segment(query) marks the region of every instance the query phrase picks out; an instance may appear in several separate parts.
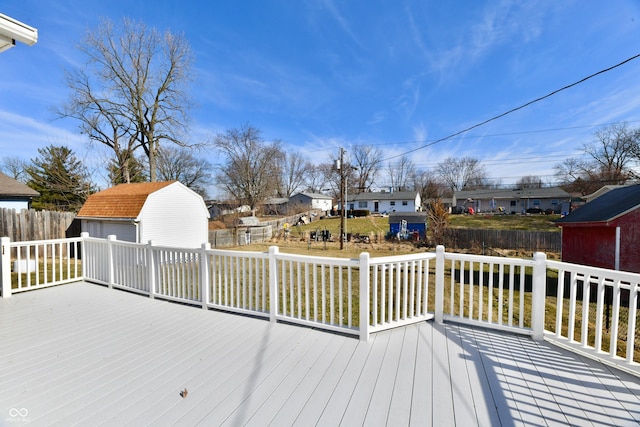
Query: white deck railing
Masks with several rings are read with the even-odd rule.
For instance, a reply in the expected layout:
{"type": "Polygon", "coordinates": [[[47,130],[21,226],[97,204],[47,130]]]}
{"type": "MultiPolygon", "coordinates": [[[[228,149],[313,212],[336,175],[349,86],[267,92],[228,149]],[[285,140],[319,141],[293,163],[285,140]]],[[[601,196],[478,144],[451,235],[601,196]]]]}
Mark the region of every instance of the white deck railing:
{"type": "Polygon", "coordinates": [[[331,258],[280,253],[276,246],[265,252],[246,252],[210,249],[209,244],[194,250],[118,241],[113,237],[98,239],[84,235],[80,238],[32,242],[12,242],[2,238],[2,296],[6,298],[13,293],[80,280],[86,280],[158,298],[210,308],[226,310],[355,335],[366,341],[371,333],[433,318],[438,322],[455,321],[543,338],[639,374],[640,339],[639,334],[640,274],[626,273],[547,260],[544,254],[537,252],[531,260],[448,253],[440,245],[435,252],[372,258],[365,252],[356,259],[331,258]]]}

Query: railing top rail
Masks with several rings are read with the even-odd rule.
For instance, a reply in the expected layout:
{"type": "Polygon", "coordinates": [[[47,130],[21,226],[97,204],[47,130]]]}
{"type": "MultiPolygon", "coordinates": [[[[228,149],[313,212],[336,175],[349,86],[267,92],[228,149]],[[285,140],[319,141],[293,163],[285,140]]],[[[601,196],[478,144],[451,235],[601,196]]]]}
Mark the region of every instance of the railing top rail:
{"type": "Polygon", "coordinates": [[[268,259],[268,252],[250,251],[239,251],[233,250],[215,249],[207,250],[207,254],[219,256],[226,256],[244,258],[261,258],[268,259]]]}
{"type": "Polygon", "coordinates": [[[73,238],[50,239],[44,240],[20,241],[10,241],[10,247],[18,247],[38,245],[50,244],[70,242],[80,242],[83,240],[82,237],[75,237],[73,238]]]}
{"type": "Polygon", "coordinates": [[[618,281],[636,283],[640,283],[640,273],[635,273],[623,271],[619,271],[608,269],[564,262],[559,261],[547,260],[547,268],[555,269],[557,270],[575,272],[584,276],[597,277],[604,277],[608,280],[613,281],[618,281]]]}
{"type": "Polygon", "coordinates": [[[534,262],[532,259],[513,258],[507,257],[490,256],[484,255],[463,254],[450,252],[445,252],[445,259],[454,260],[470,261],[477,262],[481,262],[487,264],[491,263],[496,264],[506,264],[524,266],[533,266],[534,262]]]}
{"type": "Polygon", "coordinates": [[[359,259],[355,258],[355,259],[331,257],[326,257],[306,255],[290,254],[286,253],[278,252],[277,259],[281,260],[290,261],[295,261],[313,264],[323,265],[327,265],[342,266],[349,267],[347,266],[355,267],[359,266],[359,259]]]}
{"type": "Polygon", "coordinates": [[[390,263],[421,260],[432,259],[436,258],[435,252],[425,252],[421,253],[402,255],[398,255],[379,257],[370,258],[370,265],[377,265],[390,263]]]}

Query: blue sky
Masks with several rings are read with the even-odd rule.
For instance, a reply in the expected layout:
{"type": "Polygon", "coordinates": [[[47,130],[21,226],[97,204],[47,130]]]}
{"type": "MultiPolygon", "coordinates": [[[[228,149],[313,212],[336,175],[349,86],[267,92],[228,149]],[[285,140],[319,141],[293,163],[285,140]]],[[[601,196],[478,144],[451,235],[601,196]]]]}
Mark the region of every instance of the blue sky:
{"type": "MultiPolygon", "coordinates": [[[[76,48],[87,29],[95,28],[101,16],[117,21],[126,16],[163,30],[184,33],[195,54],[195,80],[190,88],[197,105],[192,112],[192,142],[201,142],[224,130],[249,124],[261,130],[266,141],[278,139],[317,164],[337,155],[339,146],[376,145],[388,159],[474,125],[640,53],[640,4],[637,0],[595,1],[359,1],[316,0],[226,1],[81,1],[3,0],[0,12],[39,29],[39,42],[31,47],[20,44],[0,55],[0,156],[35,157],[37,148],[52,144],[66,144],[100,173],[106,151],[88,146],[72,120],[56,119],[51,110],[70,95],[63,81],[63,71],[84,63],[76,48]]],[[[640,58],[542,101],[454,138],[409,154],[418,168],[429,169],[448,156],[472,156],[482,160],[492,178],[506,186],[524,175],[538,175],[552,182],[553,166],[568,157],[580,157],[582,145],[593,140],[593,133],[604,124],[625,121],[634,127],[640,127],[640,58]]],[[[204,154],[214,164],[221,160],[212,149],[204,154]]],[[[377,182],[382,187],[389,181],[383,172],[377,182]]]]}

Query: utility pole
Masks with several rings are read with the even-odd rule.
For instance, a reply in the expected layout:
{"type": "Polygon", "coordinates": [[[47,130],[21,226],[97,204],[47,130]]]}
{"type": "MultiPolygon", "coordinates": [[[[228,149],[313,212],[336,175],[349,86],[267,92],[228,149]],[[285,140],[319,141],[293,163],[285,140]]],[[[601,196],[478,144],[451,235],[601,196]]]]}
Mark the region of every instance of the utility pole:
{"type": "Polygon", "coordinates": [[[340,174],[340,197],[342,201],[341,206],[340,233],[340,250],[344,249],[345,232],[346,212],[346,191],[345,178],[344,155],[344,149],[340,146],[339,158],[336,162],[336,168],[340,174]]]}

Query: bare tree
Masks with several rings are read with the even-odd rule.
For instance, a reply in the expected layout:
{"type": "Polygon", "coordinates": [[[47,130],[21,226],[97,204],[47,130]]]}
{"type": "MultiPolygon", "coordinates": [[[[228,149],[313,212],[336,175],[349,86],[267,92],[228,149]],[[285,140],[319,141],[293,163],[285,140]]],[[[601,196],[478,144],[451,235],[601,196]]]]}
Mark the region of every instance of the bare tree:
{"type": "Polygon", "coordinates": [[[300,153],[283,151],[279,160],[280,180],[278,193],[280,197],[290,197],[295,193],[304,189],[307,175],[312,168],[312,166],[300,153]]]}
{"type": "Polygon", "coordinates": [[[212,184],[211,165],[205,158],[194,156],[193,152],[189,148],[177,147],[161,147],[158,152],[157,165],[158,179],[165,181],[171,181],[175,180],[180,182],[199,194],[205,198],[207,197],[207,187],[212,184]]]}
{"type": "Polygon", "coordinates": [[[640,158],[640,129],[630,129],[626,123],[620,123],[603,127],[594,133],[595,140],[583,146],[584,153],[588,155],[589,161],[576,158],[569,158],[553,167],[556,171],[556,177],[569,192],[577,192],[583,195],[590,194],[604,185],[611,184],[622,184],[633,178],[639,178],[633,167],[633,162],[640,158]]]}
{"type": "Polygon", "coordinates": [[[417,168],[411,178],[414,189],[420,193],[421,199],[423,202],[443,198],[447,189],[445,185],[438,181],[436,174],[434,172],[426,170],[418,170],[417,168]]]}
{"type": "Polygon", "coordinates": [[[639,141],[637,136],[638,132],[630,129],[626,123],[620,123],[603,127],[595,132],[595,141],[589,144],[585,144],[584,150],[593,160],[598,169],[601,181],[608,184],[618,184],[623,183],[632,176],[632,172],[630,164],[634,158],[635,150],[637,149],[639,141]]]}
{"type": "Polygon", "coordinates": [[[382,166],[382,153],[378,148],[371,146],[363,146],[354,146],[351,150],[350,157],[352,160],[352,164],[356,169],[356,185],[358,192],[369,191],[374,182],[376,177],[382,166]]]}
{"type": "Polygon", "coordinates": [[[486,183],[487,178],[487,174],[485,169],[478,159],[469,157],[465,157],[457,158],[449,157],[436,166],[436,173],[444,183],[452,191],[459,191],[465,189],[471,189],[483,187],[486,183]]]}
{"type": "Polygon", "coordinates": [[[321,165],[310,165],[309,169],[305,175],[305,184],[306,190],[316,193],[323,193],[327,187],[328,184],[323,170],[321,165]]]}
{"type": "Polygon", "coordinates": [[[148,157],[150,181],[156,181],[156,158],[161,141],[169,141],[181,145],[185,145],[180,133],[186,129],[191,102],[186,90],[191,77],[192,52],[184,37],[167,31],[162,33],[143,24],[124,18],[121,27],[116,28],[110,20],[104,18],[96,29],[88,32],[78,48],[87,58],[84,69],[67,71],[66,83],[72,93],[69,101],[57,111],[60,116],[74,118],[80,121],[80,129],[93,141],[103,144],[111,148],[124,177],[128,179],[128,161],[140,146],[148,157]]]}
{"type": "Polygon", "coordinates": [[[26,167],[28,166],[27,162],[22,159],[18,157],[12,156],[5,156],[0,164],[0,171],[1,171],[15,180],[23,182],[26,178],[26,167]]]}
{"type": "Polygon", "coordinates": [[[539,189],[544,186],[543,181],[541,177],[532,175],[528,175],[520,178],[516,184],[516,188],[529,189],[539,189]]]}
{"type": "Polygon", "coordinates": [[[388,174],[391,186],[393,190],[401,191],[405,191],[409,190],[410,182],[411,178],[415,175],[416,166],[415,165],[408,156],[403,156],[395,162],[388,165],[388,174]]]}
{"type": "Polygon", "coordinates": [[[215,137],[215,146],[227,157],[226,163],[221,166],[216,177],[219,186],[237,200],[249,205],[253,215],[266,198],[274,194],[277,188],[279,174],[277,168],[281,150],[279,143],[267,143],[261,138],[259,129],[246,125],[238,129],[231,129],[215,137]]]}

